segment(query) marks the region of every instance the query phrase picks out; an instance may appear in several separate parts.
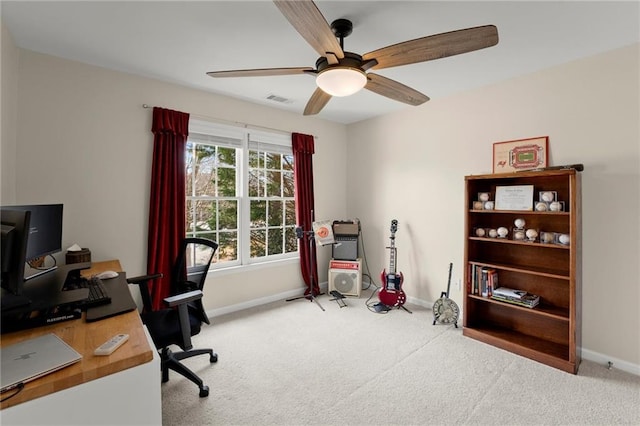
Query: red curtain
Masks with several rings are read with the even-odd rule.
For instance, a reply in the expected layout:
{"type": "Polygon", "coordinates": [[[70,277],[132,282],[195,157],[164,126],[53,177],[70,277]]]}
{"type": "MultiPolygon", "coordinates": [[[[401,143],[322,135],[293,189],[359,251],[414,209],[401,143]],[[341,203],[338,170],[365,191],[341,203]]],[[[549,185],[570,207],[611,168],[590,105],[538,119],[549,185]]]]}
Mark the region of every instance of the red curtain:
{"type": "Polygon", "coordinates": [[[154,135],[154,141],[150,198],[148,238],[147,274],[162,273],[164,277],[150,283],[150,291],[154,310],[163,307],[163,299],[170,294],[171,271],[185,234],[185,148],[188,132],[189,114],[177,111],[154,107],[153,112],[153,122],[151,131],[154,135]]]}
{"type": "Polygon", "coordinates": [[[296,133],[292,133],[292,148],[294,156],[294,181],[297,223],[304,231],[304,236],[300,241],[300,260],[301,272],[306,285],[305,295],[317,295],[321,293],[318,284],[318,278],[315,240],[310,245],[310,240],[314,239],[312,229],[314,205],[313,172],[312,156],[314,152],[314,136],[296,133]]]}

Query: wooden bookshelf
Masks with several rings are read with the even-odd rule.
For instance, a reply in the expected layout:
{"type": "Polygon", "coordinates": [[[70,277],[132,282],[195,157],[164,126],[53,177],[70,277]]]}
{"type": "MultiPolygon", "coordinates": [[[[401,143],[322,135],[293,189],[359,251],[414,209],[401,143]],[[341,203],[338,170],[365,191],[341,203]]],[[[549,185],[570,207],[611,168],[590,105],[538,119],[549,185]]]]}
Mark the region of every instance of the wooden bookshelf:
{"type": "Polygon", "coordinates": [[[463,334],[467,336],[562,370],[575,374],[580,363],[581,329],[581,256],[580,173],[572,169],[547,171],[527,171],[513,173],[465,176],[465,287],[463,305],[463,334]],[[522,290],[540,296],[540,304],[533,308],[517,306],[474,293],[472,286],[472,267],[491,268],[497,272],[499,286],[522,290]],[[533,185],[532,211],[500,210],[479,210],[473,208],[479,193],[488,193],[494,201],[497,186],[533,185]],[[541,242],[539,237],[533,241],[513,240],[514,221],[518,218],[525,219],[527,229],[569,235],[569,244],[541,242]],[[565,202],[563,211],[535,211],[540,191],[555,191],[558,200],[565,202]],[[508,228],[508,235],[504,238],[476,235],[477,228],[492,230],[501,227],[508,228]]]}

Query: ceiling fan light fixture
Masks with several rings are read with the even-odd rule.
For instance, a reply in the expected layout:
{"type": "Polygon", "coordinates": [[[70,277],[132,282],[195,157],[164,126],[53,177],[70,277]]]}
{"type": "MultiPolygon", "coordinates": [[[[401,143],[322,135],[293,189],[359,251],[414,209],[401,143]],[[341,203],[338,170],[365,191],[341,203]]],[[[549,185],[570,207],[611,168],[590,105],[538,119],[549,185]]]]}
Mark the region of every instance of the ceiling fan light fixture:
{"type": "Polygon", "coordinates": [[[316,79],[317,86],[325,92],[330,95],[339,97],[352,95],[360,90],[366,85],[367,81],[366,73],[358,68],[339,66],[327,68],[319,73],[316,79]]]}

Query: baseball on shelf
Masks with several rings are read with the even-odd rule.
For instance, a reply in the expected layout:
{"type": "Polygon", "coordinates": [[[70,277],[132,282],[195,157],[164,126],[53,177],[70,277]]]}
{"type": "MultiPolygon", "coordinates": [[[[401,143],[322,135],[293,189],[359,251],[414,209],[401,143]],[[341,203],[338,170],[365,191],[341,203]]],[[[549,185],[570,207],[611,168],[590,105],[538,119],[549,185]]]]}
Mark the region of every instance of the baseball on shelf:
{"type": "Polygon", "coordinates": [[[494,208],[494,202],[492,201],[486,201],[484,205],[485,210],[493,210],[494,208]]]}
{"type": "Polygon", "coordinates": [[[541,240],[546,243],[550,243],[554,241],[554,234],[549,232],[543,232],[541,235],[541,240]]]}
{"type": "Polygon", "coordinates": [[[538,235],[538,231],[535,229],[528,229],[526,232],[526,237],[530,240],[534,240],[536,239],[538,235]]]}
{"type": "Polygon", "coordinates": [[[485,230],[482,228],[477,228],[475,232],[476,234],[476,236],[481,237],[485,236],[485,230]]]}
{"type": "Polygon", "coordinates": [[[521,218],[516,218],[514,222],[515,226],[520,229],[524,227],[526,223],[525,220],[521,218]]]}
{"type": "Polygon", "coordinates": [[[502,238],[506,237],[508,234],[508,229],[505,227],[499,227],[497,230],[498,236],[502,238]]]}
{"type": "Polygon", "coordinates": [[[496,238],[498,235],[498,233],[496,229],[490,229],[489,232],[489,237],[494,238],[496,238]]]}
{"type": "Polygon", "coordinates": [[[549,202],[554,201],[554,196],[553,192],[547,191],[546,191],[542,193],[541,196],[542,201],[549,202]]]}
{"type": "Polygon", "coordinates": [[[570,236],[567,234],[561,234],[558,239],[558,240],[561,244],[568,245],[570,242],[570,236]]]}
{"type": "Polygon", "coordinates": [[[536,211],[547,211],[547,204],[544,202],[537,202],[535,206],[536,211]]]}
{"type": "Polygon", "coordinates": [[[557,201],[555,201],[550,203],[549,208],[552,211],[561,211],[561,203],[557,201]]]}
{"type": "Polygon", "coordinates": [[[514,240],[524,240],[525,238],[525,231],[523,230],[518,230],[514,232],[514,240]]]}
{"type": "Polygon", "coordinates": [[[485,202],[489,200],[489,194],[487,193],[480,193],[479,198],[479,200],[485,202]]]}

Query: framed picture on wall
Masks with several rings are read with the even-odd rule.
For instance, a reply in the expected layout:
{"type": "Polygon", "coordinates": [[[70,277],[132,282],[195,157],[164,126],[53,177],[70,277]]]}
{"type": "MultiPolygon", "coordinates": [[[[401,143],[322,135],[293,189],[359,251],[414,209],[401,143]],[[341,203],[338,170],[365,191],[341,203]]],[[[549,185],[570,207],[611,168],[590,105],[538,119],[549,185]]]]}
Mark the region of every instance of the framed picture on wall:
{"type": "Polygon", "coordinates": [[[548,136],[542,136],[540,137],[500,142],[493,143],[493,173],[503,173],[548,167],[548,136]]]}

